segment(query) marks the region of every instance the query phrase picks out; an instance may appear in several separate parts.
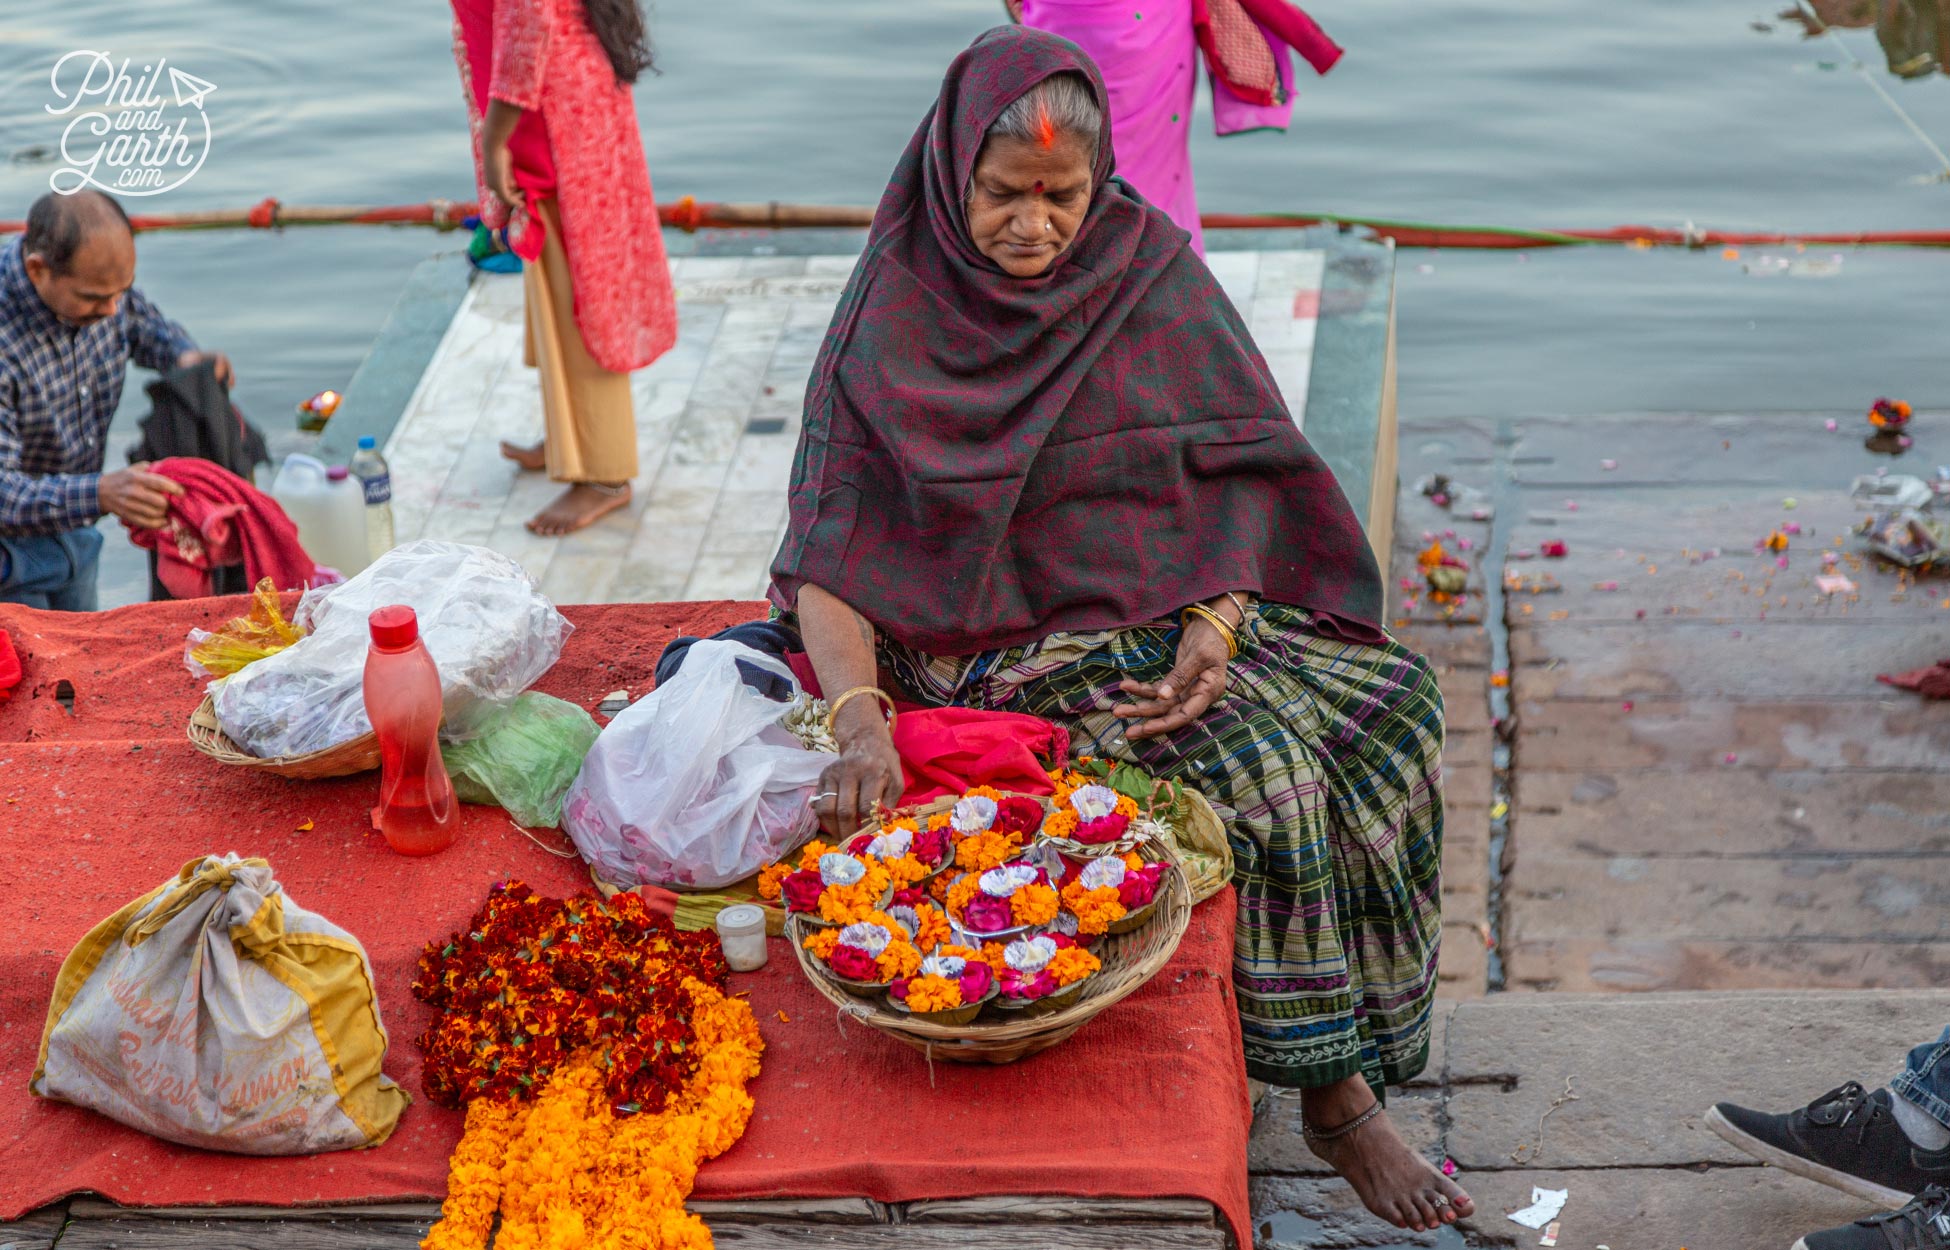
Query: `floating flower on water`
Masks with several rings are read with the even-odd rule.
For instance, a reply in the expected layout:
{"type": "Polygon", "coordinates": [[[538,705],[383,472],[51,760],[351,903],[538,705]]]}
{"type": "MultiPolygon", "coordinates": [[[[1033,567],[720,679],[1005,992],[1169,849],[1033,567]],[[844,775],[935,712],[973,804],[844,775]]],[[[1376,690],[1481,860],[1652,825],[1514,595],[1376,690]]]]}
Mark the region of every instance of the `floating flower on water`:
{"type": "Polygon", "coordinates": [[[1599,582],[1594,584],[1594,589],[1599,591],[1610,592],[1617,592],[1620,588],[1620,583],[1615,580],[1608,580],[1599,582]]]}
{"type": "Polygon", "coordinates": [[[1766,551],[1781,552],[1787,550],[1789,546],[1789,537],[1783,530],[1775,529],[1760,544],[1766,551]]]}
{"type": "Polygon", "coordinates": [[[1510,684],[1510,676],[1507,670],[1498,670],[1491,675],[1491,685],[1495,688],[1507,688],[1510,684]]]}
{"type": "Polygon", "coordinates": [[[1824,428],[1828,431],[1833,432],[1839,430],[1839,422],[1835,419],[1831,418],[1824,421],[1824,428]]]}
{"type": "Polygon", "coordinates": [[[1546,558],[1563,558],[1567,556],[1568,550],[1567,544],[1562,540],[1548,540],[1540,544],[1540,554],[1546,558]]]}
{"type": "Polygon", "coordinates": [[[1868,414],[1868,421],[1878,430],[1890,432],[1900,431],[1909,424],[1913,414],[1911,405],[1904,401],[1877,398],[1868,414]]]}
{"type": "Polygon", "coordinates": [[[1798,536],[1803,532],[1800,524],[1796,522],[1787,522],[1782,527],[1782,532],[1790,536],[1798,536]]]}
{"type": "Polygon", "coordinates": [[[1600,462],[1601,469],[1605,471],[1615,471],[1619,466],[1619,462],[1614,459],[1605,459],[1600,462]]]}

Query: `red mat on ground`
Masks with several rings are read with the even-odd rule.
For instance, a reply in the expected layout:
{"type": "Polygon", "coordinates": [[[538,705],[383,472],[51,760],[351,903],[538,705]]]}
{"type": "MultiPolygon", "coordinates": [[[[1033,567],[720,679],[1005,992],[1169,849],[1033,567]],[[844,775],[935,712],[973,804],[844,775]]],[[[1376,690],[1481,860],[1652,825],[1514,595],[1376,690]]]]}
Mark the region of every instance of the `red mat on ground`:
{"type": "MultiPolygon", "coordinates": [[[[429,1018],[407,989],[422,944],[461,927],[494,881],[518,876],[548,894],[584,891],[589,883],[581,861],[548,856],[495,809],[469,807],[455,847],[425,861],[394,856],[367,824],[372,777],[297,784],[217,766],[186,745],[182,729],[201,692],[180,661],[186,631],[237,615],[243,600],[202,600],[75,617],[0,606],[0,628],[12,634],[26,673],[13,701],[0,703],[0,848],[15,880],[0,954],[0,1219],[13,1218],[68,1194],[90,1190],[127,1205],[310,1204],[439,1198],[461,1117],[420,1100],[416,1037],[429,1018]],[[168,1145],[74,1107],[41,1102],[27,1093],[54,976],[65,953],[98,920],[202,854],[231,851],[268,858],[290,896],[360,936],[371,956],[391,1039],[386,1071],[416,1096],[393,1137],[379,1149],[278,1160],[216,1154],[168,1145]]],[[[884,1202],[1005,1194],[1206,1198],[1224,1209],[1242,1246],[1248,1244],[1245,1150],[1250,1114],[1229,979],[1233,911],[1229,892],[1199,908],[1174,964],[1057,1049],[1004,1068],[927,1062],[917,1053],[836,1014],[804,981],[781,940],[763,972],[733,979],[757,1009],[767,1045],[754,1119],[742,1141],[699,1173],[698,1198],[866,1196],[884,1202]]],[[[706,633],[763,611],[750,603],[567,608],[578,632],[539,688],[590,708],[613,688],[647,689],[661,647],[678,633],[706,633]]]]}

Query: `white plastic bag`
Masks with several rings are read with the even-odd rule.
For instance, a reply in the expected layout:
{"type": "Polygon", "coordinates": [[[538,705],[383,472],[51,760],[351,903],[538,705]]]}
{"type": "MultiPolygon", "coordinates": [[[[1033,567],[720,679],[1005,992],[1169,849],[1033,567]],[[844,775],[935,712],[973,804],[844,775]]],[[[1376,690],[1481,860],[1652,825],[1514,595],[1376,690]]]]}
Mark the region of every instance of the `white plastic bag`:
{"type": "Polygon", "coordinates": [[[456,741],[472,737],[491,711],[509,704],[554,664],[572,627],[516,561],[488,549],[423,539],[394,549],[348,582],[307,592],[294,613],[293,624],[311,632],[289,648],[255,662],[211,688],[218,722],[233,741],[260,758],[307,754],[355,739],[370,731],[362,691],[370,612],[380,607],[401,603],[415,610],[421,635],[440,672],[444,709],[443,737],[456,741]]]}
{"type": "Polygon", "coordinates": [[[282,892],[267,862],[230,855],[192,860],[176,877],[102,921],[75,948],[60,970],[31,1089],[38,1096],[75,1103],[165,1140],[210,1149],[258,1155],[297,1154],[378,1145],[391,1133],[409,1097],[380,1071],[387,1044],[365,951],[350,933],[303,909],[282,892]]]}
{"type": "Polygon", "coordinates": [[[816,822],[808,804],[815,784],[834,756],[805,749],[780,723],[790,704],[767,699],[742,683],[740,662],[792,679],[785,663],[737,642],[705,640],[693,644],[675,676],[623,711],[601,734],[564,800],[563,826],[602,879],[624,889],[645,883],[686,889],[713,889],[747,877],[812,836],[816,822]]]}

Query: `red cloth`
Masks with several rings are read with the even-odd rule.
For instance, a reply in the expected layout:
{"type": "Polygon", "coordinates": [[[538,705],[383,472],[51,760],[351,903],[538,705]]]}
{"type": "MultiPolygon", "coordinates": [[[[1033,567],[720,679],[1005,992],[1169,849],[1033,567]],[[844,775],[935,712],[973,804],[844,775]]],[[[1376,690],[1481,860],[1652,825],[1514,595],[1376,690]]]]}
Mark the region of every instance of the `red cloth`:
{"type": "Polygon", "coordinates": [[[954,708],[939,708],[900,714],[892,738],[902,758],[905,786],[902,803],[922,803],[980,785],[1029,794],[1048,794],[1054,791],[1046,771],[1069,756],[1069,733],[1041,718],[1023,714],[954,708]]]}
{"type": "MultiPolygon", "coordinates": [[[[954,708],[935,708],[896,699],[897,720],[893,738],[902,759],[905,785],[902,804],[923,803],[982,784],[1029,795],[1054,793],[1046,770],[1069,755],[1069,732],[1044,719],[1022,714],[954,708]]],[[[816,697],[825,697],[809,658],[803,653],[788,653],[785,658],[801,686],[816,697]]]]}
{"type": "Polygon", "coordinates": [[[22,668],[10,638],[5,630],[0,630],[0,703],[10,698],[13,688],[19,684],[22,676],[22,668]]]}
{"type": "MultiPolygon", "coordinates": [[[[375,776],[298,784],[221,767],[188,747],[181,730],[200,693],[180,661],[185,632],[243,612],[244,599],[206,599],[75,616],[0,605],[0,629],[13,632],[41,675],[76,685],[72,716],[48,696],[0,704],[0,846],[14,875],[14,912],[0,939],[0,1009],[13,1027],[0,1031],[0,1219],[10,1219],[69,1194],[90,1190],[127,1205],[317,1204],[439,1199],[462,1119],[419,1098],[418,1036],[430,1017],[407,989],[422,944],[463,925],[493,881],[517,877],[558,896],[589,889],[584,864],[547,855],[494,809],[466,806],[456,845],[422,861],[391,854],[368,821],[375,776]],[[367,947],[391,1040],[386,1070],[416,1096],[392,1138],[379,1149],[276,1159],[208,1153],[160,1142],[72,1106],[37,1101],[26,1092],[54,977],[66,952],[95,922],[202,852],[231,850],[268,857],[289,895],[356,934],[367,947]]],[[[1054,1051],[1005,1067],[927,1063],[922,1056],[853,1022],[838,1026],[830,1005],[805,982],[784,942],[774,940],[766,969],[733,981],[755,1006],[767,1045],[754,1120],[741,1142],[698,1174],[699,1199],[864,1196],[885,1202],[1042,1192],[1095,1197],[1196,1196],[1220,1205],[1247,1246],[1246,1138],[1250,1120],[1237,1018],[1229,985],[1234,906],[1225,893],[1199,908],[1173,965],[1054,1051]]],[[[577,632],[539,688],[588,708],[619,685],[646,686],[665,644],[682,633],[703,637],[756,614],[751,603],[566,607],[577,632]]]]}
{"type": "Polygon", "coordinates": [[[1898,674],[1881,674],[1876,678],[1880,682],[1915,692],[1932,699],[1950,699],[1950,659],[1944,659],[1931,666],[1898,674]]]}
{"type": "Polygon", "coordinates": [[[280,590],[304,589],[311,585],[317,567],[299,543],[297,529],[276,501],[236,475],[211,462],[192,458],[170,458],[152,464],[149,471],[182,485],[184,493],[171,499],[167,529],[129,531],[133,544],[159,551],[158,580],[178,599],[206,596],[211,592],[211,569],[243,562],[252,586],[268,576],[280,590]]]}

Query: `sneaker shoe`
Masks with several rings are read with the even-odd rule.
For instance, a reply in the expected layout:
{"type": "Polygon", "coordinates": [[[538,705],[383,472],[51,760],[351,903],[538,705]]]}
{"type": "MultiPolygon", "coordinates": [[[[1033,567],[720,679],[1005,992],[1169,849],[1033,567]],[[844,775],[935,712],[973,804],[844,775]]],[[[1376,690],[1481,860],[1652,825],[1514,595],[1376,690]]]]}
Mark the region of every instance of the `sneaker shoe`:
{"type": "Polygon", "coordinates": [[[1894,1119],[1889,1090],[1866,1091],[1859,1083],[1850,1082],[1789,1114],[1768,1114],[1721,1102],[1706,1112],[1706,1125],[1724,1140],[1765,1163],[1836,1188],[1864,1200],[1891,1208],[1901,1207],[1932,1184],[1950,1186],[1950,1149],[1931,1153],[1917,1148],[1894,1119]]]}
{"type": "Polygon", "coordinates": [[[1950,1191],[1932,1185],[1901,1210],[1864,1219],[1848,1225],[1813,1234],[1796,1242],[1792,1250],[1950,1250],[1950,1191]]]}

